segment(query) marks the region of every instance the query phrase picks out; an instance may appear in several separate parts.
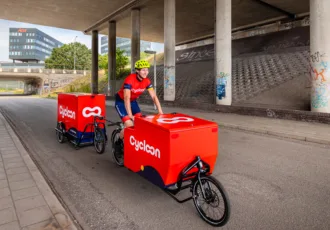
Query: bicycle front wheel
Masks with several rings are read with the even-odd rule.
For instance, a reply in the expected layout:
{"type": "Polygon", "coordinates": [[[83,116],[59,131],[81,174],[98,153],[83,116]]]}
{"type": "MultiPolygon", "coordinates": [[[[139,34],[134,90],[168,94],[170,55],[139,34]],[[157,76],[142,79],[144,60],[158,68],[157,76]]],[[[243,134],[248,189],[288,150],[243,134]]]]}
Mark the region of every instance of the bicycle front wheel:
{"type": "Polygon", "coordinates": [[[213,226],[224,226],[228,222],[230,215],[230,204],[228,196],[221,183],[215,178],[211,176],[201,176],[201,183],[197,179],[193,185],[192,195],[195,207],[200,215],[204,221],[213,226]],[[202,187],[204,191],[204,196],[203,194],[202,187]]]}
{"type": "Polygon", "coordinates": [[[95,130],[94,141],[94,146],[96,150],[96,152],[100,154],[104,153],[105,150],[106,140],[104,132],[100,128],[96,128],[95,130]]]}
{"type": "Polygon", "coordinates": [[[111,139],[112,143],[112,155],[115,162],[118,166],[122,167],[124,164],[124,155],[122,147],[124,146],[117,146],[116,143],[119,139],[120,138],[120,134],[121,130],[118,129],[113,131],[111,139]]]}

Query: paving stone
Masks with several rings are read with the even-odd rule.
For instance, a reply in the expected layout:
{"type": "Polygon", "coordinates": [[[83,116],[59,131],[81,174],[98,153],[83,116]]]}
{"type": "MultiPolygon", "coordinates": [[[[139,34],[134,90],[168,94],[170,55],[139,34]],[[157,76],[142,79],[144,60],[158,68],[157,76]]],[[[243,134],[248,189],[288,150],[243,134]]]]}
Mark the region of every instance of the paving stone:
{"type": "Polygon", "coordinates": [[[38,195],[40,195],[40,193],[38,189],[36,188],[38,187],[32,187],[30,188],[22,189],[17,191],[13,191],[12,194],[13,200],[15,201],[26,198],[31,197],[38,195]]]}
{"type": "Polygon", "coordinates": [[[22,158],[20,157],[13,157],[11,158],[5,158],[3,162],[6,163],[11,163],[20,162],[24,162],[22,158]]]}
{"type": "Polygon", "coordinates": [[[11,196],[5,196],[7,197],[0,198],[0,210],[6,209],[11,207],[15,207],[14,206],[11,196]]]}
{"type": "Polygon", "coordinates": [[[15,145],[13,144],[15,143],[10,144],[6,143],[7,144],[3,144],[7,147],[1,147],[0,149],[1,153],[3,151],[14,151],[15,150],[16,152],[17,149],[15,145]]]}
{"type": "Polygon", "coordinates": [[[29,172],[27,167],[21,167],[17,168],[11,168],[6,170],[7,176],[16,174],[27,173],[29,172]]]}
{"type": "Polygon", "coordinates": [[[15,214],[15,209],[13,208],[10,208],[2,210],[0,212],[0,226],[4,224],[6,224],[14,221],[17,220],[16,213],[15,214]]]}
{"type": "Polygon", "coordinates": [[[15,222],[11,222],[0,226],[0,230],[20,230],[20,227],[18,221],[13,221],[15,222]]]}
{"type": "Polygon", "coordinates": [[[31,173],[23,173],[19,174],[9,175],[7,176],[9,183],[11,182],[24,181],[22,180],[32,179],[31,175],[29,174],[31,173]]]}
{"type": "MultiPolygon", "coordinates": [[[[11,146],[13,147],[2,148],[1,150],[1,154],[7,154],[18,153],[18,151],[16,147],[17,146],[11,146]]],[[[8,145],[6,144],[1,144],[4,145],[8,145]]]]}
{"type": "Polygon", "coordinates": [[[5,172],[0,172],[0,180],[2,180],[6,179],[6,175],[5,172]]]}
{"type": "Polygon", "coordinates": [[[0,198],[1,198],[5,197],[10,196],[10,191],[8,187],[0,189],[0,198]]]}
{"type": "Polygon", "coordinates": [[[0,189],[8,187],[8,183],[6,179],[2,179],[1,181],[0,179],[0,189]]]}
{"type": "Polygon", "coordinates": [[[35,208],[47,205],[47,204],[44,199],[42,195],[40,195],[36,196],[30,197],[15,201],[15,205],[17,212],[22,212],[35,208]]]}
{"type": "Polygon", "coordinates": [[[26,179],[26,180],[11,182],[9,182],[11,192],[12,191],[21,190],[21,189],[28,188],[36,186],[35,182],[33,181],[35,180],[30,179],[26,179]]]}
{"type": "Polygon", "coordinates": [[[40,207],[28,210],[23,212],[19,212],[17,213],[19,221],[21,227],[23,227],[38,223],[52,218],[52,214],[48,207],[49,206],[42,206],[40,207]]]}
{"type": "Polygon", "coordinates": [[[5,160],[11,158],[16,158],[21,156],[17,153],[13,153],[11,154],[4,154],[2,155],[3,161],[7,161],[5,160]]]}
{"type": "Polygon", "coordinates": [[[36,224],[30,225],[23,228],[21,229],[24,230],[56,230],[60,230],[61,228],[57,222],[54,218],[52,218],[45,221],[41,222],[40,222],[36,224]]]}
{"type": "Polygon", "coordinates": [[[11,163],[5,164],[5,169],[7,170],[12,168],[25,167],[25,166],[24,162],[14,162],[16,163],[11,163]]]}

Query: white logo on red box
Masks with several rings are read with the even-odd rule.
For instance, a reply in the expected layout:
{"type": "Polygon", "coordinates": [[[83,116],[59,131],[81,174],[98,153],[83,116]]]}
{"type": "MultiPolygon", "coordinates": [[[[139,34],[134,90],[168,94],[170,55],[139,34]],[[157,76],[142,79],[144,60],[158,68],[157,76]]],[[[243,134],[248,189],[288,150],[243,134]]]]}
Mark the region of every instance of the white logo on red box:
{"type": "Polygon", "coordinates": [[[146,90],[143,88],[141,89],[132,89],[130,90],[134,93],[144,92],[146,90]]]}
{"type": "Polygon", "coordinates": [[[186,117],[175,117],[173,118],[161,118],[157,119],[157,122],[167,124],[173,124],[183,122],[190,122],[194,121],[194,119],[186,117]]]}
{"type": "Polygon", "coordinates": [[[92,108],[90,107],[85,107],[82,112],[82,115],[86,118],[93,116],[101,116],[101,113],[102,111],[100,107],[97,106],[92,108]]]}
{"type": "Polygon", "coordinates": [[[145,140],[141,141],[136,140],[134,136],[130,136],[130,143],[133,147],[134,146],[136,151],[141,150],[142,150],[147,153],[160,159],[160,151],[159,149],[152,146],[148,144],[147,144],[145,140]]]}
{"type": "Polygon", "coordinates": [[[62,108],[64,107],[61,105],[59,107],[59,112],[62,117],[62,118],[67,117],[73,119],[75,119],[76,115],[75,117],[75,112],[67,108],[69,107],[67,105],[66,108],[62,108]]]}

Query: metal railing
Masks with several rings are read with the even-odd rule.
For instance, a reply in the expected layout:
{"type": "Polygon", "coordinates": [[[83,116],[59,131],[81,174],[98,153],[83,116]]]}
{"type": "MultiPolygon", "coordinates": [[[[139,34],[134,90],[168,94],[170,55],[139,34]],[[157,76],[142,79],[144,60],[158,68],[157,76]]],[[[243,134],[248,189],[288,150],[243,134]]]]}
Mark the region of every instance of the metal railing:
{"type": "Polygon", "coordinates": [[[1,72],[10,73],[30,73],[49,74],[73,74],[86,75],[91,73],[91,71],[89,70],[74,70],[58,69],[54,69],[36,68],[15,68],[11,67],[3,68],[0,67],[0,74],[1,72]]]}

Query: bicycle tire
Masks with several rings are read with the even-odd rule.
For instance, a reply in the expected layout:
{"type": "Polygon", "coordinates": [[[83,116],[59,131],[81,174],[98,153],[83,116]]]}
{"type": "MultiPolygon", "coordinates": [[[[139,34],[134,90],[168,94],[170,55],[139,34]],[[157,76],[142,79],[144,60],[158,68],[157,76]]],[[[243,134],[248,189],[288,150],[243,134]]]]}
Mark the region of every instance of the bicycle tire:
{"type": "Polygon", "coordinates": [[[116,135],[120,135],[121,130],[119,129],[117,129],[113,131],[111,136],[112,150],[112,156],[116,164],[121,167],[124,165],[124,161],[122,159],[122,161],[118,159],[115,149],[115,139],[116,135]]]}
{"type": "MultiPolygon", "coordinates": [[[[65,138],[63,133],[56,130],[56,136],[59,143],[64,143],[65,139],[64,141],[65,138]]],[[[63,131],[63,127],[62,127],[61,123],[57,123],[57,129],[61,130],[62,131],[63,131]]]]}
{"type": "Polygon", "coordinates": [[[95,149],[98,154],[103,154],[105,150],[105,135],[103,131],[99,128],[98,127],[95,129],[94,136],[94,145],[95,149]],[[97,143],[101,143],[101,147],[100,149],[97,147],[97,143]],[[96,142],[96,137],[100,138],[102,140],[96,142]]]}
{"type": "MultiPolygon", "coordinates": [[[[193,185],[192,191],[192,195],[194,203],[195,206],[201,218],[209,224],[218,227],[223,226],[229,221],[230,215],[230,203],[229,198],[223,186],[217,179],[212,176],[201,176],[201,181],[208,181],[215,185],[216,187],[220,192],[224,205],[224,212],[221,218],[220,218],[216,220],[210,218],[206,216],[205,212],[201,209],[197,201],[198,196],[197,191],[198,185],[200,184],[199,180],[196,180],[193,185]]],[[[217,195],[218,199],[220,198],[217,195]]]]}

